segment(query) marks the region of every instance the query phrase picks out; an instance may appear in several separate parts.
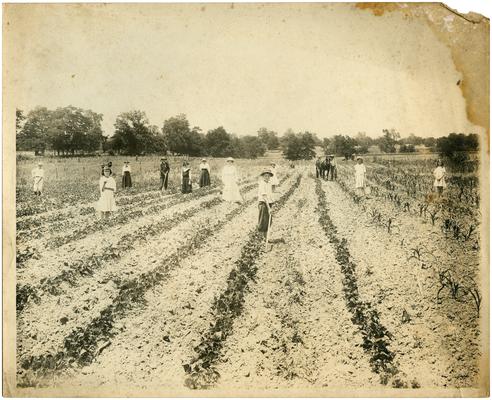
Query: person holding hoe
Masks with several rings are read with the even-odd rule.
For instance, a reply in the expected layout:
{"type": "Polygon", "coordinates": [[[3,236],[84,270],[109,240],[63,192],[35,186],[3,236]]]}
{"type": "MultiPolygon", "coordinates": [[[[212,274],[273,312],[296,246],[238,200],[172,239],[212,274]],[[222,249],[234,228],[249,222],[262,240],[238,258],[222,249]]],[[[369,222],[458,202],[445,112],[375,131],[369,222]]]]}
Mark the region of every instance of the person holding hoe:
{"type": "Polygon", "coordinates": [[[162,189],[167,190],[168,186],[168,178],[170,170],[170,167],[166,157],[162,157],[161,159],[160,168],[160,187],[159,189],[162,193],[162,189]]]}
{"type": "Polygon", "coordinates": [[[269,229],[271,225],[272,221],[271,208],[274,202],[272,186],[271,179],[274,175],[269,169],[264,169],[260,175],[259,181],[258,194],[258,206],[259,210],[258,227],[258,231],[262,233],[268,242],[268,237],[269,229]]]}

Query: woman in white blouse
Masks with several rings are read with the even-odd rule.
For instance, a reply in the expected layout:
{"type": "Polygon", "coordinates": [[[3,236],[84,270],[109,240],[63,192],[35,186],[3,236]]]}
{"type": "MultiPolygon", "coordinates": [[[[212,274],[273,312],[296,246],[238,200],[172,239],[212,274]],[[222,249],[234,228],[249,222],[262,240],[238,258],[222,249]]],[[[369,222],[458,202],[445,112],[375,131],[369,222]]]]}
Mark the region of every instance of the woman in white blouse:
{"type": "Polygon", "coordinates": [[[361,157],[357,157],[357,163],[354,168],[355,168],[355,188],[359,191],[361,195],[364,195],[364,189],[366,185],[366,168],[361,157]]]}
{"type": "Polygon", "coordinates": [[[131,172],[131,168],[129,164],[129,161],[125,161],[122,170],[122,187],[123,189],[132,187],[131,172]]]}
{"type": "Polygon", "coordinates": [[[210,186],[210,167],[208,163],[205,158],[203,158],[199,166],[200,171],[200,175],[199,186],[201,187],[210,186]]]}

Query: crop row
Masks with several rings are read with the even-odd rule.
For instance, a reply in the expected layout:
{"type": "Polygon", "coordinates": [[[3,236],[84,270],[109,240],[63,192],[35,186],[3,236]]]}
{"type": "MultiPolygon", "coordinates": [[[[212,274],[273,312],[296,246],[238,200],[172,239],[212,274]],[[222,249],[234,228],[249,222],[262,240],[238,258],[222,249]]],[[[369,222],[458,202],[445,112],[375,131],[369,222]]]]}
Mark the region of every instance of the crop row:
{"type": "MultiPolygon", "coordinates": [[[[181,222],[204,210],[220,204],[221,198],[215,198],[197,206],[150,224],[141,226],[135,231],[121,237],[116,243],[103,248],[98,254],[94,253],[87,257],[83,257],[70,262],[65,262],[63,271],[55,276],[41,279],[40,284],[34,285],[29,283],[23,284],[17,284],[17,298],[16,307],[18,313],[22,312],[28,302],[32,300],[39,303],[43,293],[49,293],[57,296],[60,292],[60,287],[62,283],[67,283],[71,285],[75,285],[80,277],[90,276],[105,263],[111,260],[117,260],[121,258],[123,254],[133,249],[136,245],[157,234],[160,234],[171,229],[181,222]]],[[[250,184],[241,189],[243,193],[250,191],[255,184],[250,184]]],[[[190,201],[190,196],[186,200],[190,201]]],[[[198,192],[195,196],[199,196],[198,192]]]]}
{"type": "MultiPolygon", "coordinates": [[[[440,285],[436,296],[437,302],[442,301],[440,296],[443,291],[448,293],[451,299],[455,300],[459,303],[463,303],[467,301],[472,303],[476,310],[478,318],[480,313],[482,300],[482,296],[475,280],[472,272],[467,272],[463,265],[443,266],[437,258],[420,246],[414,246],[409,251],[407,259],[412,260],[416,262],[416,277],[419,290],[422,294],[421,270],[432,270],[440,285]]],[[[402,234],[396,218],[378,208],[367,210],[360,197],[355,192],[343,178],[339,183],[340,187],[352,197],[353,201],[365,210],[368,214],[371,225],[382,227],[390,234],[396,233],[402,234]]],[[[444,219],[440,229],[446,234],[452,233],[455,240],[459,240],[459,243],[468,241],[475,230],[474,225],[470,225],[467,231],[462,231],[460,225],[456,223],[454,219],[449,217],[444,219]]],[[[419,211],[420,216],[424,216],[427,214],[434,225],[438,217],[439,209],[433,208],[429,209],[429,204],[420,204],[419,211]]],[[[479,249],[478,241],[470,248],[476,251],[479,249]]],[[[474,257],[478,257],[478,253],[474,252],[474,257]]]]}
{"type": "Polygon", "coordinates": [[[166,278],[171,269],[178,268],[182,259],[191,256],[198,248],[203,247],[214,234],[253,203],[256,199],[252,198],[234,209],[219,220],[209,226],[205,226],[196,231],[188,241],[163,259],[157,267],[134,278],[119,283],[118,293],[110,305],[100,312],[100,315],[84,327],[77,328],[65,338],[63,348],[55,353],[49,353],[33,357],[27,357],[20,361],[22,379],[20,386],[31,386],[37,384],[45,377],[52,376],[54,372],[90,364],[100,353],[103,349],[109,346],[111,337],[117,334],[114,328],[115,322],[123,317],[132,309],[145,305],[145,293],[150,289],[163,282],[166,278]]]}
{"type": "MultiPolygon", "coordinates": [[[[449,207],[449,202],[434,202],[428,199],[419,202],[393,187],[393,184],[388,183],[389,188],[376,185],[371,185],[371,196],[390,201],[395,207],[396,213],[408,213],[409,215],[418,216],[429,222],[435,227],[437,221],[441,221],[439,227],[442,233],[448,238],[452,238],[462,243],[470,243],[473,250],[479,250],[478,241],[479,241],[478,232],[478,222],[476,213],[469,214],[470,210],[467,208],[461,208],[456,205],[449,207]]],[[[357,193],[353,187],[352,178],[349,173],[344,167],[339,170],[339,184],[352,198],[357,204],[363,204],[364,197],[357,193]]],[[[396,215],[387,215],[384,219],[381,225],[388,228],[392,223],[395,228],[396,215]]],[[[376,211],[376,218],[379,219],[378,213],[383,217],[383,213],[376,206],[376,210],[371,210],[371,213],[376,211]]]]}
{"type": "MultiPolygon", "coordinates": [[[[191,194],[185,195],[174,196],[153,202],[149,207],[145,208],[128,207],[127,210],[120,210],[108,219],[91,219],[88,224],[77,223],[75,227],[71,232],[64,231],[68,227],[75,225],[70,221],[64,221],[49,227],[49,231],[63,231],[63,233],[51,236],[43,243],[36,247],[31,244],[24,246],[17,246],[17,268],[22,268],[26,262],[31,258],[38,258],[42,251],[55,249],[61,246],[84,238],[96,232],[101,232],[111,228],[123,225],[138,218],[155,214],[167,208],[211,194],[217,193],[220,189],[216,188],[207,188],[207,189],[196,191],[191,194]]],[[[243,190],[249,191],[255,184],[253,183],[244,187],[243,190]]]]}
{"type": "Polygon", "coordinates": [[[358,326],[363,337],[362,347],[370,356],[370,363],[374,372],[380,374],[382,384],[387,384],[392,377],[392,385],[396,387],[405,387],[406,383],[397,378],[398,370],[394,360],[395,355],[389,348],[392,337],[391,333],[381,324],[377,310],[373,308],[370,302],[361,301],[357,282],[356,265],[351,259],[346,239],[338,237],[337,229],[330,218],[326,195],[318,179],[315,188],[318,199],[318,205],[317,210],[319,215],[318,220],[330,243],[334,246],[336,259],[341,268],[343,276],[343,289],[346,305],[351,314],[354,325],[358,326]]]}
{"type": "MultiPolygon", "coordinates": [[[[94,212],[94,203],[85,203],[80,205],[67,207],[64,209],[55,210],[48,213],[39,214],[17,219],[16,224],[17,231],[29,230],[29,232],[33,233],[35,228],[43,228],[50,224],[61,221],[89,214],[94,212]]],[[[118,206],[122,209],[126,209],[126,207],[121,207],[133,205],[140,206],[149,201],[162,197],[162,192],[155,190],[154,191],[142,192],[131,191],[130,194],[125,191],[123,195],[120,192],[116,198],[118,206]]],[[[176,195],[177,191],[175,190],[168,190],[166,193],[167,197],[170,195],[176,195]]]]}
{"type": "MultiPolygon", "coordinates": [[[[185,384],[191,388],[206,388],[215,383],[219,377],[215,364],[219,359],[225,339],[231,334],[234,321],[243,311],[246,290],[250,281],[254,281],[258,268],[258,259],[265,248],[264,237],[254,228],[249,234],[248,242],[243,246],[240,257],[236,262],[227,279],[227,289],[214,300],[212,307],[214,314],[210,329],[202,335],[202,340],[194,349],[196,356],[182,366],[188,375],[185,384]]],[[[292,187],[284,193],[274,207],[274,213],[282,208],[300,184],[301,176],[298,177],[292,187]]]]}

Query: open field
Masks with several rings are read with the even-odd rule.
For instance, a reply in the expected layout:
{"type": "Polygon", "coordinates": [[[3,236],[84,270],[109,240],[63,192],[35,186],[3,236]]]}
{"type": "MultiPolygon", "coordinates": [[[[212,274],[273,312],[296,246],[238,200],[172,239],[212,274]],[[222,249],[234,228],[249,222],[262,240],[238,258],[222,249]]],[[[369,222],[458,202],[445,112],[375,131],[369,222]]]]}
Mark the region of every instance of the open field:
{"type": "MultiPolygon", "coordinates": [[[[446,194],[440,201],[429,195],[433,181],[425,160],[411,162],[396,159],[391,166],[368,157],[367,165],[372,194],[364,198],[353,190],[353,161],[338,161],[338,181],[315,179],[314,162],[297,162],[294,168],[280,160],[279,199],[275,206],[270,250],[257,232],[257,176],[269,160],[237,160],[244,203],[232,204],[221,202],[219,174],[225,160],[210,160],[213,186],[185,195],[179,194],[178,160],[171,160],[170,190],[164,195],[158,192],[158,157],[132,161],[134,189],[115,193],[119,211],[107,221],[96,220],[92,204],[96,199],[101,160],[65,160],[59,163],[44,162],[48,177],[42,199],[31,196],[28,178],[33,162],[18,164],[17,217],[17,378],[20,387],[53,386],[83,388],[124,386],[165,389],[276,389],[301,387],[310,389],[387,388],[477,388],[479,379],[481,298],[479,275],[481,237],[479,185],[475,173],[451,174],[446,194]]],[[[120,172],[122,159],[112,157],[116,173],[120,172]]],[[[199,160],[192,160],[192,168],[196,171],[199,160]]]]}

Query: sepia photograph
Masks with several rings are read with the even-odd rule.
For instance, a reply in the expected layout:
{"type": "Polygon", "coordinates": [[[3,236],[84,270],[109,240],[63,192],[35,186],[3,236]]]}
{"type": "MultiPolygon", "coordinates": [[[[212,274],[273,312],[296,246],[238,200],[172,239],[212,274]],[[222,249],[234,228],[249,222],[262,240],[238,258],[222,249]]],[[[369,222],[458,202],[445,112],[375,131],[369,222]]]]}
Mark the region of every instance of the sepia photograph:
{"type": "Polygon", "coordinates": [[[3,396],[12,397],[489,397],[489,274],[490,18],[474,11],[464,13],[442,3],[3,3],[3,396]]]}

